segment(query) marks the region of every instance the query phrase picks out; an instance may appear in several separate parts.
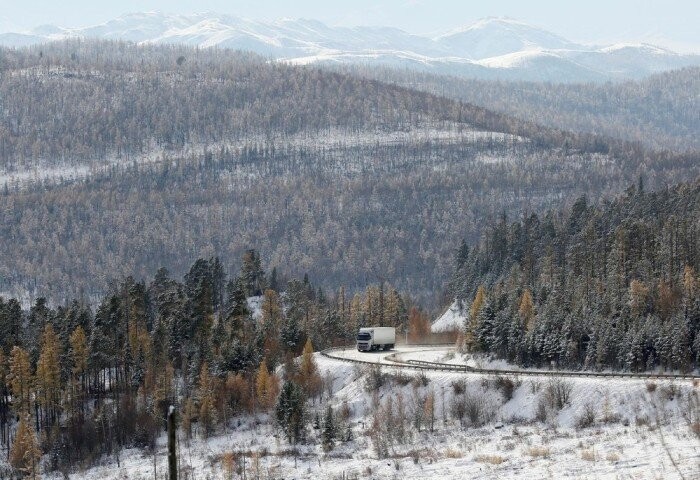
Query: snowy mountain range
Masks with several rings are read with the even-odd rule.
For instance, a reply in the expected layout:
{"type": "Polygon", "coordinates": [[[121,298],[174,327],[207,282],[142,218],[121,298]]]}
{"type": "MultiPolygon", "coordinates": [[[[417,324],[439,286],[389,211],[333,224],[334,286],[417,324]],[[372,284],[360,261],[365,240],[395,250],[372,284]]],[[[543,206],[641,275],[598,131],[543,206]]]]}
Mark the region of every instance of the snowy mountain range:
{"type": "Polygon", "coordinates": [[[617,80],[643,77],[652,73],[700,64],[700,54],[682,55],[666,49],[647,44],[620,44],[604,46],[581,45],[542,29],[508,18],[487,18],[463,28],[434,37],[415,35],[392,27],[331,27],[319,21],[304,19],[284,19],[272,22],[251,20],[229,15],[210,13],[175,15],[153,12],[128,14],[99,25],[81,28],[64,28],[46,24],[27,32],[0,34],[0,46],[18,47],[75,37],[84,38],[117,39],[146,44],[183,44],[192,46],[227,48],[252,51],[271,58],[296,64],[329,63],[333,64],[356,63],[411,68],[440,73],[482,78],[556,81],[560,82],[617,80]]]}

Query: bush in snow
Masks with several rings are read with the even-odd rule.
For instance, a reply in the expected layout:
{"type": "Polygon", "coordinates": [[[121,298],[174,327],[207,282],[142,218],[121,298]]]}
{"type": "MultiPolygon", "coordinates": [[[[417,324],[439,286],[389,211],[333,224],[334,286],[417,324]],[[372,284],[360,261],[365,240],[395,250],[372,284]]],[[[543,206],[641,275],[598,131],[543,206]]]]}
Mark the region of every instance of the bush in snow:
{"type": "Polygon", "coordinates": [[[576,421],[576,426],[579,428],[587,428],[592,426],[595,424],[596,416],[596,411],[594,405],[591,403],[587,403],[583,408],[583,410],[577,418],[576,421]]]}
{"type": "Polygon", "coordinates": [[[557,411],[561,410],[570,403],[573,390],[573,384],[569,381],[558,378],[551,379],[545,388],[544,394],[549,406],[557,411]]]}

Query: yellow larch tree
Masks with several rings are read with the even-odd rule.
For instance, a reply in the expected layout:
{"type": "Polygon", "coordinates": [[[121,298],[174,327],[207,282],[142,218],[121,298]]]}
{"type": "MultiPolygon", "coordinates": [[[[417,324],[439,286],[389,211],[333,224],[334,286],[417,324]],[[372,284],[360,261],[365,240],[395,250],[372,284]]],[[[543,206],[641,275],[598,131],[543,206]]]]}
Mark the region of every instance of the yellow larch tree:
{"type": "Polygon", "coordinates": [[[59,414],[61,395],[60,352],[59,340],[51,324],[46,324],[42,337],[41,348],[36,371],[36,383],[38,400],[44,411],[44,422],[47,426],[54,423],[57,419],[59,414]]]}
{"type": "Polygon", "coordinates": [[[305,392],[308,397],[314,398],[320,394],[322,387],[322,381],[318,371],[318,368],[313,356],[313,348],[311,339],[307,339],[306,343],[303,350],[299,372],[300,383],[305,392]]]}
{"type": "Polygon", "coordinates": [[[28,352],[18,346],[12,348],[10,356],[8,381],[13,398],[13,407],[18,414],[25,414],[30,412],[30,405],[33,386],[33,377],[31,369],[31,364],[28,352]]]}
{"type": "Polygon", "coordinates": [[[532,295],[529,289],[525,289],[521,297],[519,304],[519,313],[521,320],[525,326],[527,332],[532,331],[535,325],[535,313],[534,304],[533,300],[532,295]]]}
{"type": "Polygon", "coordinates": [[[487,295],[485,287],[482,285],[478,287],[476,294],[469,311],[469,316],[464,336],[463,345],[467,351],[473,351],[477,350],[478,344],[477,337],[477,333],[479,326],[478,316],[486,301],[486,295],[487,295]]]}
{"type": "Polygon", "coordinates": [[[38,478],[39,470],[39,461],[41,457],[41,451],[38,445],[29,414],[26,413],[21,416],[10,452],[9,457],[9,463],[15,469],[23,473],[30,478],[38,478]]]}

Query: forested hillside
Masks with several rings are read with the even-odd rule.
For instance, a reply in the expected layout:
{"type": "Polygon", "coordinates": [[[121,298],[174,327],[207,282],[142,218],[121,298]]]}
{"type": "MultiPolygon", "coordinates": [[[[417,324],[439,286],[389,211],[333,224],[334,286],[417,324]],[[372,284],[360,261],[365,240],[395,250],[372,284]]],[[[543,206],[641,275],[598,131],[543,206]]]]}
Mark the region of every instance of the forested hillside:
{"type": "Polygon", "coordinates": [[[368,77],[464,101],[546,126],[572,131],[601,134],[630,141],[640,142],[650,148],[683,151],[698,150],[700,146],[700,75],[700,68],[688,68],[656,74],[642,80],[611,83],[575,83],[561,84],[544,82],[490,81],[435,75],[405,70],[393,70],[377,68],[345,67],[341,71],[353,72],[368,77]]]}
{"type": "Polygon", "coordinates": [[[482,350],[524,365],[549,365],[551,361],[568,368],[645,370],[657,367],[682,370],[697,368],[700,360],[700,181],[647,193],[641,183],[616,201],[591,204],[584,195],[569,208],[540,215],[530,214],[512,223],[503,216],[496,220],[480,242],[470,248],[464,243],[460,250],[452,283],[453,292],[469,310],[465,343],[470,350],[482,350]]]}
{"type": "Polygon", "coordinates": [[[112,281],[132,274],[137,279],[149,278],[161,265],[181,276],[196,258],[217,256],[230,268],[251,245],[261,250],[278,270],[294,277],[308,273],[328,289],[341,284],[353,292],[373,282],[388,281],[429,305],[437,305],[450,271],[452,254],[462,236],[473,242],[497,212],[544,211],[587,192],[592,197],[616,195],[642,174],[654,188],[697,177],[700,165],[693,153],[682,156],[649,152],[636,145],[592,135],[578,135],[542,127],[456,101],[342,74],[266,63],[257,58],[226,51],[198,51],[181,47],[138,47],[122,43],[69,41],[25,50],[2,50],[0,157],[4,169],[0,214],[0,290],[29,300],[43,295],[57,302],[69,297],[100,298],[112,281]]]}
{"type": "Polygon", "coordinates": [[[18,50],[0,49],[0,167],[18,168],[42,162],[45,166],[84,160],[95,163],[114,156],[126,163],[135,155],[151,151],[182,151],[185,147],[243,140],[267,141],[301,132],[316,133],[338,128],[348,132],[405,130],[430,121],[450,120],[490,129],[506,130],[527,122],[510,123],[508,117],[436,96],[351,76],[269,62],[255,55],[225,50],[202,50],[171,46],[147,47],[126,43],[71,40],[18,50]]]}
{"type": "MultiPolygon", "coordinates": [[[[428,317],[387,283],[369,286],[362,294],[347,295],[342,287],[332,292],[317,288],[307,278],[284,281],[274,270],[266,274],[258,251],[246,251],[239,274],[229,276],[218,258],[198,259],[180,282],[170,277],[167,269],[160,269],[149,284],[126,278],[115,284],[95,309],[76,299],[53,309],[42,297],[26,312],[15,299],[0,299],[0,448],[7,449],[10,465],[18,472],[37,472],[41,455],[45,454],[44,471],[70,472],[88,467],[113,454],[119,460],[120,450],[129,446],[153,450],[169,405],[177,405],[182,432],[188,441],[195,425],[206,438],[236,416],[270,413],[277,402],[282,380],[275,369],[286,362],[285,388],[294,388],[302,402],[320,397],[328,380],[322,378],[311,362],[312,345],[321,349],[353,338],[360,325],[389,325],[418,334],[428,329],[428,317]],[[293,358],[303,353],[303,360],[295,365],[293,358]]],[[[11,474],[0,465],[0,478],[11,474]]],[[[306,428],[301,417],[297,428],[306,428]]]]}

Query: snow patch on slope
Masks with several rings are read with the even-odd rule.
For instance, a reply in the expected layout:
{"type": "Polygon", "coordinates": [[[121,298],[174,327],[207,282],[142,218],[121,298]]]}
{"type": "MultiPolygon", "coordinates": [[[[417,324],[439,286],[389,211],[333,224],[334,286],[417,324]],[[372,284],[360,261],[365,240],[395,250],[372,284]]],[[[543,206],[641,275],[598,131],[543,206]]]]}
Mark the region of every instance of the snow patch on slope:
{"type": "Polygon", "coordinates": [[[431,332],[436,333],[459,330],[463,329],[467,313],[463,305],[456,299],[445,312],[432,323],[431,332]]]}

